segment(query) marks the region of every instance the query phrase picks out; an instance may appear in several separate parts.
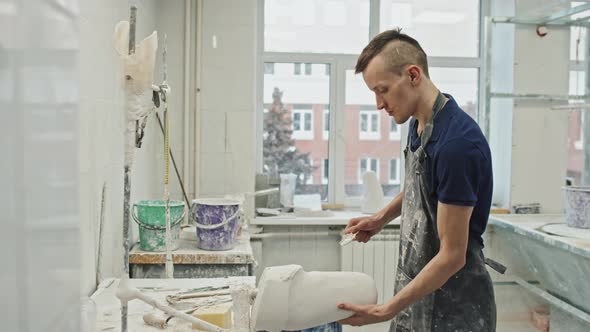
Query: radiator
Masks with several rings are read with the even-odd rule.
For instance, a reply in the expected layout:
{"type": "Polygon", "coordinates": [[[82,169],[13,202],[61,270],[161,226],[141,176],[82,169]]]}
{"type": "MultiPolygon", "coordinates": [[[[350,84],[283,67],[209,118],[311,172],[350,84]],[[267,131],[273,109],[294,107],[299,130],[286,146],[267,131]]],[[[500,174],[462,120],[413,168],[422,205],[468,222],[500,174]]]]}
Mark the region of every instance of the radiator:
{"type": "Polygon", "coordinates": [[[362,272],[372,276],[375,281],[378,292],[378,303],[383,303],[388,300],[393,296],[394,286],[394,278],[397,264],[399,245],[399,229],[393,230],[385,230],[375,236],[367,243],[352,242],[351,244],[341,247],[341,271],[347,271],[362,272]]]}

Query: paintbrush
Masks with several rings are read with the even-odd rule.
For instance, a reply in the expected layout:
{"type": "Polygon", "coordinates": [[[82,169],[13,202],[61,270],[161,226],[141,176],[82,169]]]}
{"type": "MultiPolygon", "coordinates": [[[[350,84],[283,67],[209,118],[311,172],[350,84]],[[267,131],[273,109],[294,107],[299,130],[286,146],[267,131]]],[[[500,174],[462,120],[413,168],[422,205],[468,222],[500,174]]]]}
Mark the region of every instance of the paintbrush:
{"type": "Polygon", "coordinates": [[[358,232],[356,233],[349,233],[345,234],[342,236],[342,240],[339,242],[340,246],[344,246],[350,243],[354,240],[355,240],[356,236],[358,233],[358,232]]]}

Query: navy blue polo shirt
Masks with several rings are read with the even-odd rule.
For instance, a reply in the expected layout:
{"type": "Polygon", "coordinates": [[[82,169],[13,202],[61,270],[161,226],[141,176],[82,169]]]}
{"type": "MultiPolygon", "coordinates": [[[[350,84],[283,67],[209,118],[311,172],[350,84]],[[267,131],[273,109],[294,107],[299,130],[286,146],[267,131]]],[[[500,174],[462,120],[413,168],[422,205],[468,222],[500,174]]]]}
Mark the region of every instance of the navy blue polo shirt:
{"type": "MultiPolygon", "coordinates": [[[[436,200],[446,204],[465,206],[470,206],[474,208],[470,221],[470,237],[479,241],[483,244],[482,235],[486,227],[491,205],[493,185],[492,164],[490,148],[478,124],[466,113],[460,108],[452,96],[444,94],[449,99],[434,119],[434,126],[431,139],[424,149],[428,156],[426,160],[429,171],[427,175],[430,193],[436,200]]],[[[408,140],[411,150],[415,151],[420,146],[421,140],[417,133],[418,120],[411,118],[408,140]]]]}

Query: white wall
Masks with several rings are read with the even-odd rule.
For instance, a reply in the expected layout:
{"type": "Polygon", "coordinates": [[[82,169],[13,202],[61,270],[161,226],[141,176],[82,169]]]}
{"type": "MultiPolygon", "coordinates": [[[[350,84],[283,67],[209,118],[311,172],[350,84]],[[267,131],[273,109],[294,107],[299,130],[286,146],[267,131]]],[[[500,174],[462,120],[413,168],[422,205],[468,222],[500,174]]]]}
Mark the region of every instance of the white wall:
{"type": "Polygon", "coordinates": [[[0,269],[0,318],[2,331],[79,331],[79,318],[80,279],[78,170],[78,88],[77,84],[79,41],[77,1],[55,2],[53,6],[41,0],[1,1],[0,20],[0,110],[2,117],[0,124],[0,184],[3,189],[0,195],[0,260],[3,265],[0,269]]]}
{"type": "Polygon", "coordinates": [[[203,42],[201,57],[200,113],[198,123],[200,135],[198,141],[200,153],[197,159],[199,167],[198,194],[203,197],[253,191],[254,187],[255,161],[255,128],[256,64],[255,60],[256,50],[256,23],[257,17],[255,0],[204,0],[203,5],[203,23],[200,35],[203,42]]]}
{"type": "MultiPolygon", "coordinates": [[[[567,165],[568,112],[551,111],[552,101],[534,101],[518,100],[514,103],[512,141],[511,180],[511,205],[537,202],[541,204],[543,213],[563,213],[563,208],[561,187],[564,185],[567,165]]],[[[550,27],[548,35],[542,38],[537,36],[534,26],[517,26],[515,30],[514,79],[514,93],[568,94],[570,27],[550,27]]],[[[539,7],[539,0],[516,1],[516,15],[523,15],[539,7]]]]}
{"type": "MultiPolygon", "coordinates": [[[[168,83],[173,88],[169,100],[169,109],[171,134],[170,143],[181,174],[183,170],[183,122],[184,26],[184,1],[166,2],[166,6],[160,1],[121,1],[117,0],[97,1],[83,0],[80,4],[80,34],[81,38],[80,57],[80,142],[79,147],[80,159],[80,196],[82,251],[82,291],[87,294],[93,291],[96,284],[96,267],[102,187],[106,186],[101,268],[103,277],[119,276],[122,271],[123,162],[124,98],[121,87],[121,67],[113,45],[113,31],[116,23],[129,18],[129,5],[138,5],[137,40],[145,38],[154,30],[158,30],[160,43],[156,66],[160,65],[164,33],[168,34],[168,83]]],[[[136,150],[131,182],[131,202],[141,199],[161,199],[163,194],[163,137],[154,115],[149,118],[142,147],[136,150]]],[[[174,170],[171,163],[170,190],[172,199],[183,199],[174,170]]],[[[162,76],[158,67],[154,75],[154,82],[162,82],[162,76]]],[[[133,238],[137,240],[137,228],[134,224],[133,238]]]]}
{"type": "MultiPolygon", "coordinates": [[[[511,207],[518,204],[541,203],[543,213],[562,213],[562,197],[561,188],[564,184],[567,162],[568,112],[551,111],[552,102],[544,100],[532,100],[493,98],[491,103],[490,126],[490,144],[492,149],[494,173],[494,204],[506,207],[511,207]]],[[[497,24],[493,26],[492,51],[492,92],[544,94],[555,94],[564,95],[568,93],[569,56],[569,27],[550,27],[548,35],[542,38],[537,35],[533,26],[506,24],[497,24]]],[[[495,16],[531,16],[540,5],[538,1],[492,0],[491,13],[495,16]]],[[[544,4],[555,4],[555,1],[547,0],[544,4]]]]}

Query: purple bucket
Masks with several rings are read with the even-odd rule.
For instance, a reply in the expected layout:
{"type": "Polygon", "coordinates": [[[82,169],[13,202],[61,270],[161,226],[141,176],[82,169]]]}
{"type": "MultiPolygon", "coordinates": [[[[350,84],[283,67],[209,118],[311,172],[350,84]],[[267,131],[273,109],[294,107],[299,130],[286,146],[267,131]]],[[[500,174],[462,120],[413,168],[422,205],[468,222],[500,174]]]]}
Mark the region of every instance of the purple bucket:
{"type": "Polygon", "coordinates": [[[571,227],[580,228],[590,228],[590,187],[583,187],[569,186],[563,188],[565,195],[565,206],[566,224],[571,227]]]}
{"type": "Polygon", "coordinates": [[[240,216],[240,202],[236,200],[211,198],[212,199],[197,199],[192,201],[192,216],[196,224],[197,246],[202,249],[215,251],[228,250],[235,248],[240,216]]]}

